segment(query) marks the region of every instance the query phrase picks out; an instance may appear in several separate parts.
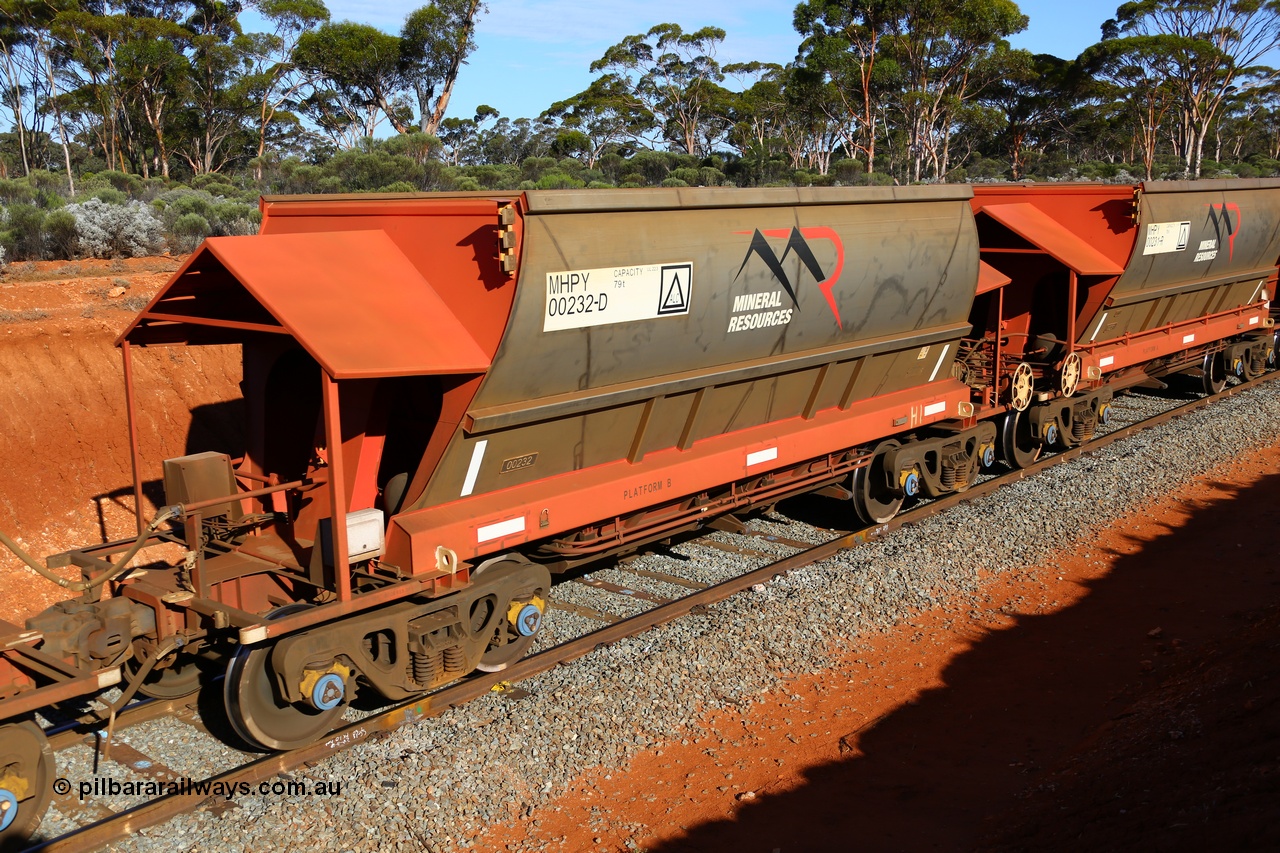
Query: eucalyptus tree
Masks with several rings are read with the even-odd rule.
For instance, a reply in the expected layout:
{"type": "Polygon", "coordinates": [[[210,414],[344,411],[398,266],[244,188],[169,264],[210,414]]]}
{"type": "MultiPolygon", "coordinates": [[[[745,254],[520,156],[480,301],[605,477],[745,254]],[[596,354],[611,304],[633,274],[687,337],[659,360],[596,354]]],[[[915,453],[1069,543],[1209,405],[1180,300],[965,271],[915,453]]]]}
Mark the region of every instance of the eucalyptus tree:
{"type": "Polygon", "coordinates": [[[12,114],[14,131],[17,137],[23,175],[31,172],[31,156],[28,150],[28,110],[33,108],[33,90],[40,86],[39,61],[37,57],[33,25],[40,5],[23,0],[0,0],[0,71],[3,75],[4,91],[1,99],[12,114]]]}
{"type": "Polygon", "coordinates": [[[71,121],[77,120],[92,147],[99,151],[108,168],[128,171],[127,151],[133,144],[132,124],[125,103],[126,92],[116,61],[116,51],[128,37],[130,26],[127,15],[119,14],[96,14],[73,6],[55,16],[50,26],[65,86],[62,109],[71,121]]]}
{"type": "Polygon", "coordinates": [[[1034,55],[1025,50],[998,49],[988,58],[994,67],[988,70],[993,80],[985,88],[978,101],[997,110],[1000,124],[992,135],[1001,148],[1010,165],[1011,178],[1016,181],[1024,177],[1029,157],[1051,145],[1064,133],[1069,115],[1079,98],[1079,83],[1074,62],[1046,54],[1034,55]]]}
{"type": "Polygon", "coordinates": [[[1114,112],[1125,117],[1132,130],[1133,147],[1140,155],[1146,180],[1154,179],[1154,165],[1161,140],[1168,129],[1168,118],[1180,101],[1179,93],[1165,71],[1167,39],[1145,35],[1131,37],[1106,39],[1082,53],[1080,60],[1099,84],[1097,91],[1105,102],[1110,103],[1114,112]]]}
{"type": "Polygon", "coordinates": [[[628,36],[607,50],[604,55],[589,67],[593,73],[612,74],[627,87],[630,97],[636,106],[648,111],[666,139],[688,154],[700,155],[708,153],[708,138],[703,125],[715,118],[711,105],[720,95],[719,82],[725,79],[720,65],[714,57],[715,50],[727,35],[723,29],[709,26],[688,34],[673,22],[653,26],[647,33],[628,36]]]}
{"type": "Polygon", "coordinates": [[[905,0],[807,0],[795,7],[793,26],[804,38],[799,49],[802,63],[812,71],[827,77],[845,118],[841,123],[854,127],[845,144],[851,156],[863,155],[868,173],[874,171],[878,120],[881,114],[881,96],[898,75],[897,63],[892,56],[885,56],[881,45],[905,12],[905,0]]]}
{"type": "Polygon", "coordinates": [[[294,54],[298,68],[311,75],[315,82],[310,96],[303,102],[310,116],[328,133],[341,132],[335,141],[345,140],[349,148],[353,140],[349,133],[354,130],[366,137],[372,137],[384,116],[398,132],[407,132],[412,118],[411,109],[402,97],[406,82],[401,57],[402,39],[367,25],[345,21],[325,24],[300,35],[294,54]]]}
{"type": "MultiPolygon", "coordinates": [[[[730,107],[729,116],[733,125],[725,140],[740,156],[739,166],[749,184],[761,184],[773,179],[773,167],[788,151],[788,131],[795,126],[789,100],[791,67],[753,61],[724,66],[724,73],[737,81],[739,90],[730,107]]],[[[803,146],[798,146],[801,150],[794,155],[793,162],[803,160],[803,146]]]]}
{"type": "Polygon", "coordinates": [[[298,68],[293,53],[301,35],[328,21],[330,13],[322,0],[257,0],[257,10],[271,26],[270,32],[249,34],[252,69],[247,81],[250,92],[257,105],[257,152],[254,168],[255,179],[261,181],[263,177],[263,164],[268,138],[275,126],[278,113],[295,107],[310,78],[298,68]]]}
{"type": "Polygon", "coordinates": [[[1029,20],[1012,0],[905,0],[889,25],[890,35],[885,46],[900,66],[904,86],[899,107],[905,128],[911,165],[910,179],[916,181],[928,176],[943,181],[950,168],[950,143],[957,111],[996,78],[997,65],[987,61],[1006,37],[1025,29],[1029,20]]]}
{"type": "Polygon", "coordinates": [[[476,47],[474,36],[477,16],[486,9],[480,0],[433,0],[433,2],[412,12],[406,19],[401,32],[401,70],[407,83],[416,95],[420,116],[421,133],[435,134],[444,116],[462,65],[476,47]]]}
{"type": "Polygon", "coordinates": [[[500,117],[499,111],[488,105],[478,105],[473,118],[446,118],[440,124],[436,134],[441,144],[445,160],[455,166],[482,163],[480,134],[484,125],[491,121],[496,122],[500,117]]]}
{"type": "Polygon", "coordinates": [[[637,144],[657,126],[653,114],[634,97],[629,83],[618,75],[606,74],[592,81],[587,89],[567,99],[553,104],[539,116],[545,121],[559,122],[562,134],[578,134],[581,140],[579,147],[589,169],[595,168],[600,157],[610,149],[629,144],[637,144]]]}
{"type": "Polygon", "coordinates": [[[189,85],[191,68],[182,50],[192,34],[179,24],[160,18],[125,18],[128,23],[115,55],[115,62],[123,89],[127,93],[126,104],[137,111],[148,128],[154,141],[154,147],[149,157],[140,151],[137,157],[144,177],[148,177],[153,169],[165,177],[169,177],[171,144],[168,131],[175,125],[171,108],[183,109],[192,92],[189,85]]]}
{"type": "Polygon", "coordinates": [[[1276,71],[1259,63],[1280,45],[1280,0],[1141,0],[1120,5],[1115,18],[1103,25],[1103,42],[1114,42],[1107,50],[1127,57],[1140,81],[1161,79],[1177,97],[1180,153],[1190,176],[1199,178],[1205,138],[1228,98],[1241,86],[1273,79],[1276,71]]]}
{"type": "Polygon", "coordinates": [[[218,172],[234,159],[241,158],[249,144],[248,126],[258,107],[250,76],[254,65],[255,41],[244,34],[238,18],[239,3],[216,0],[194,0],[189,16],[181,23],[187,32],[188,96],[182,118],[185,140],[181,154],[196,175],[218,172]]]}
{"type": "Polygon", "coordinates": [[[859,150],[860,123],[856,114],[849,111],[843,89],[839,83],[805,65],[787,68],[785,92],[786,112],[780,127],[783,143],[794,169],[805,168],[826,176],[837,150],[841,148],[852,157],[859,150]]]}

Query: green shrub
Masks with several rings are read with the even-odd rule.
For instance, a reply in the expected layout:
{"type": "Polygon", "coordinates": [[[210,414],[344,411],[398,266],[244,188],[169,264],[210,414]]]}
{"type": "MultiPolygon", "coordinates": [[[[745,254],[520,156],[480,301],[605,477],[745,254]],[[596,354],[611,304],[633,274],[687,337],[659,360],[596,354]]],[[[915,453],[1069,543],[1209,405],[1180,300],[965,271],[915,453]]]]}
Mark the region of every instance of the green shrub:
{"type": "Polygon", "coordinates": [[[687,182],[675,176],[671,176],[662,180],[660,185],[663,187],[673,187],[677,188],[690,186],[687,182]]]}
{"type": "Polygon", "coordinates": [[[420,185],[425,175],[424,167],[403,155],[392,155],[382,150],[366,151],[349,150],[338,153],[323,167],[327,173],[338,179],[336,189],[324,191],[347,192],[367,192],[404,180],[416,187],[420,185]]]}
{"type": "Polygon", "coordinates": [[[539,189],[564,189],[581,188],[585,186],[585,183],[568,175],[558,172],[552,172],[544,175],[536,181],[535,186],[539,189]]]}
{"type": "Polygon", "coordinates": [[[678,179],[686,186],[696,186],[701,183],[699,170],[695,168],[684,167],[676,169],[671,172],[670,178],[678,179]]]}
{"type": "Polygon", "coordinates": [[[19,179],[0,179],[0,201],[7,204],[25,202],[29,202],[35,198],[35,193],[28,183],[19,179]]]}
{"type": "Polygon", "coordinates": [[[99,199],[108,204],[122,205],[128,200],[128,196],[123,192],[110,187],[107,187],[95,190],[90,197],[99,199]]]}
{"type": "Polygon", "coordinates": [[[108,169],[94,174],[85,174],[82,183],[86,188],[91,184],[111,187],[128,195],[140,194],[144,187],[143,179],[138,175],[121,172],[117,170],[108,169]]]}
{"type": "Polygon", "coordinates": [[[538,181],[544,174],[557,167],[558,163],[555,157],[528,157],[520,164],[521,172],[525,180],[538,181]]]}
{"type": "Polygon", "coordinates": [[[375,192],[384,193],[413,193],[418,191],[418,188],[413,184],[406,181],[396,181],[378,188],[375,192]]]}
{"type": "Polygon", "coordinates": [[[73,259],[79,254],[79,232],[75,216],[64,208],[49,213],[44,220],[44,230],[47,256],[56,259],[73,259]]]}
{"type": "Polygon", "coordinates": [[[24,203],[9,205],[4,228],[10,236],[11,251],[10,260],[41,260],[44,256],[45,246],[43,226],[46,215],[45,211],[33,205],[24,203]]]}
{"type": "MultiPolygon", "coordinates": [[[[473,189],[484,189],[507,190],[516,188],[522,179],[520,167],[509,164],[488,164],[483,165],[463,167],[463,177],[472,179],[479,184],[473,189]]],[[[461,177],[454,180],[460,181],[461,177]]]]}
{"type": "Polygon", "coordinates": [[[1269,177],[1273,177],[1280,174],[1280,161],[1260,156],[1251,159],[1252,164],[1258,171],[1259,175],[1269,177]]]}
{"type": "Polygon", "coordinates": [[[208,221],[198,213],[185,213],[178,217],[169,228],[171,246],[176,251],[182,253],[188,253],[195,250],[204,239],[212,233],[212,229],[208,221]]]}
{"type": "Polygon", "coordinates": [[[27,177],[28,182],[34,190],[61,193],[69,192],[67,179],[65,173],[37,169],[32,171],[27,177]]]}
{"type": "Polygon", "coordinates": [[[704,166],[698,169],[698,185],[705,186],[719,186],[724,185],[727,181],[726,175],[720,169],[708,166],[704,166]]]}

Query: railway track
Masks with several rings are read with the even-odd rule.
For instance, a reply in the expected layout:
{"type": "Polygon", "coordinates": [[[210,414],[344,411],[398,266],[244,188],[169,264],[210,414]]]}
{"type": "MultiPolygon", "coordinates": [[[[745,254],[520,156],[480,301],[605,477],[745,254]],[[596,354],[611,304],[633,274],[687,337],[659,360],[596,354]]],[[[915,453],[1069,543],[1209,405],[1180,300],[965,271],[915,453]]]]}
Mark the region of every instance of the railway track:
{"type": "MultiPolygon", "coordinates": [[[[1050,456],[1027,468],[989,477],[968,491],[917,506],[885,524],[853,531],[830,531],[836,535],[816,545],[767,529],[747,529],[734,533],[718,533],[697,541],[709,551],[765,561],[763,565],[720,581],[693,571],[661,570],[623,560],[617,567],[568,579],[547,625],[564,622],[567,640],[548,634],[550,645],[497,674],[480,674],[415,700],[368,712],[367,716],[347,722],[323,740],[297,750],[260,757],[226,747],[222,771],[194,783],[178,769],[152,757],[144,745],[130,743],[129,732],[159,720],[184,736],[213,739],[217,721],[206,721],[195,699],[138,703],[123,712],[117,722],[109,759],[134,779],[178,786],[176,793],[135,802],[112,795],[82,797],[75,785],[55,794],[54,804],[63,821],[77,825],[33,847],[39,851],[96,848],[213,801],[218,809],[235,808],[234,799],[210,792],[288,785],[292,780],[283,774],[324,761],[326,757],[499,689],[516,698],[520,689],[510,685],[588,654],[596,649],[699,610],[749,588],[945,510],[1189,412],[1280,377],[1272,374],[1230,388],[1222,395],[1195,400],[1124,425],[1082,447],[1050,456]],[[674,599],[654,590],[677,592],[674,599]]],[[[108,760],[99,754],[102,726],[86,715],[48,730],[58,755],[59,780],[106,778],[101,771],[108,760]]],[[[50,821],[47,830],[63,828],[50,821]]],[[[1134,409],[1151,408],[1151,401],[1134,409]]]]}

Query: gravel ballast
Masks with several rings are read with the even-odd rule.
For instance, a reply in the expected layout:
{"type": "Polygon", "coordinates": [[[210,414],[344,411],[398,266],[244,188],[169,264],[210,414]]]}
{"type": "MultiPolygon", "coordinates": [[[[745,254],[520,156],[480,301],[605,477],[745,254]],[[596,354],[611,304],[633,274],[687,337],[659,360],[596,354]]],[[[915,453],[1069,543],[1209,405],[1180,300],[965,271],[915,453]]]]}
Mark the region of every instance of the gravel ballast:
{"type": "MultiPolygon", "coordinates": [[[[1040,563],[1097,529],[1252,449],[1273,444],[1280,415],[1280,395],[1265,385],[1032,477],[691,615],[521,683],[528,695],[515,702],[497,693],[343,752],[291,777],[308,785],[341,783],[341,793],[326,796],[275,794],[240,796],[230,808],[197,811],[141,832],[117,849],[144,850],[448,850],[468,848],[470,838],[490,825],[526,815],[592,768],[621,769],[635,752],[687,735],[707,712],[748,702],[779,686],[785,673],[818,672],[829,664],[828,652],[856,646],[858,635],[883,630],[924,608],[979,606],[979,571],[996,575],[1040,563]]],[[[692,543],[674,546],[675,557],[653,552],[599,572],[601,579],[666,596],[680,590],[627,572],[629,566],[712,583],[766,562],[757,556],[724,552],[692,543]]],[[[570,583],[563,598],[612,613],[637,612],[653,605],[570,583]]],[[[147,755],[186,772],[194,765],[189,748],[170,735],[147,742],[147,755]]],[[[823,538],[804,522],[776,512],[755,529],[803,541],[823,538]]],[[[561,641],[596,626],[573,612],[551,612],[553,634],[561,641]]],[[[744,547],[790,553],[761,539],[715,534],[744,547]]],[[[1125,401],[1123,408],[1168,405],[1140,397],[1125,401]]],[[[100,777],[125,770],[103,764],[100,777]]]]}

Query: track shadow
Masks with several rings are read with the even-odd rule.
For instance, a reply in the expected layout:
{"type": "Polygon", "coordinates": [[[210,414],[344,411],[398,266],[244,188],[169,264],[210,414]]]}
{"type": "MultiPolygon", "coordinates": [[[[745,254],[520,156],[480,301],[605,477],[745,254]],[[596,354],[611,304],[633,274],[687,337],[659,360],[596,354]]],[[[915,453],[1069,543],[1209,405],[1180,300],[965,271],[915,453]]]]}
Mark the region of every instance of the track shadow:
{"type": "MultiPolygon", "coordinates": [[[[854,850],[863,851],[970,850],[998,832],[1000,817],[1086,739],[1106,726],[1205,644],[1238,632],[1259,609],[1280,604],[1280,573],[1273,554],[1278,523],[1272,508],[1280,504],[1280,475],[1272,475],[1249,487],[1198,508],[1187,522],[1146,545],[1135,539],[1130,553],[1120,553],[1110,574],[1091,582],[1078,604],[1048,615],[1018,615],[1010,627],[984,636],[951,660],[944,671],[944,687],[929,691],[843,740],[851,750],[807,771],[803,785],[785,793],[763,795],[739,808],[734,817],[689,827],[683,836],[650,851],[766,851],[854,850]],[[1147,633],[1158,626],[1171,646],[1161,646],[1147,633]]],[[[1204,828],[1148,839],[1136,823],[1116,845],[1125,849],[1219,849],[1204,828]]],[[[1050,848],[1072,849],[1072,821],[1080,818],[1064,802],[1058,827],[1041,827],[1037,838],[1061,838],[1050,848]]],[[[1146,766],[1132,766],[1133,784],[1141,790],[1146,766]]],[[[1212,828],[1215,815],[1200,810],[1201,821],[1212,828]]]]}

